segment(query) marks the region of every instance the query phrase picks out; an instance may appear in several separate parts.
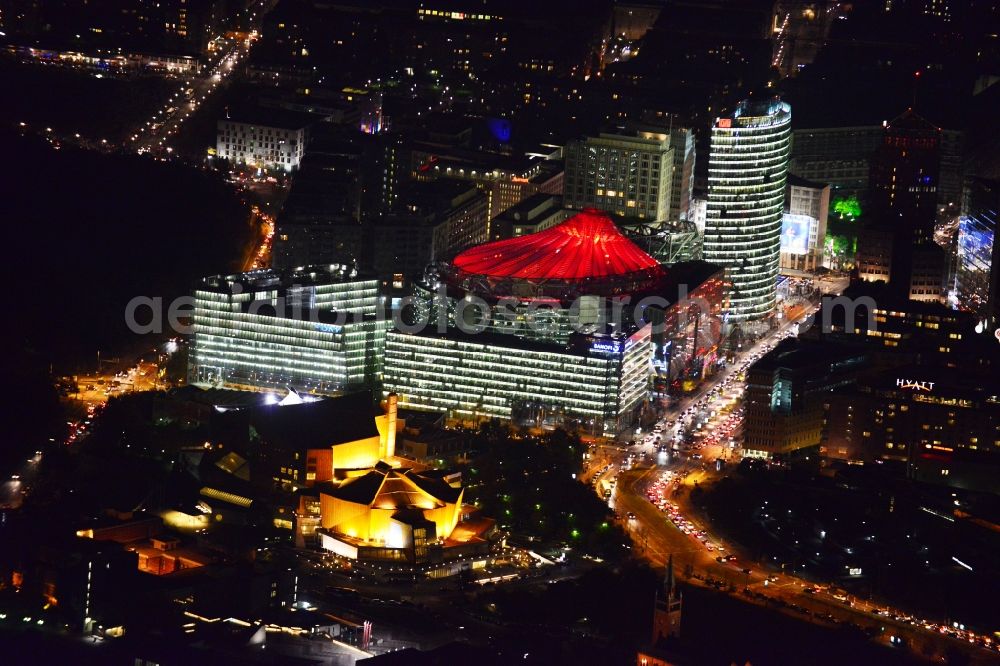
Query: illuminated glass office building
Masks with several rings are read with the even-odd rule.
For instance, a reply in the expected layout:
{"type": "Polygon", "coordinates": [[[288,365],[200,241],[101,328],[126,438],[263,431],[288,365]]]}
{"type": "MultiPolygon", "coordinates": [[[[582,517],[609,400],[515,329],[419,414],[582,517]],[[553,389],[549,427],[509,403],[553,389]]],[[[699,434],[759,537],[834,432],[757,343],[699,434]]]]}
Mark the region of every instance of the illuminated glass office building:
{"type": "Polygon", "coordinates": [[[955,284],[957,303],[960,308],[973,313],[991,329],[997,325],[1000,296],[1000,245],[997,241],[998,223],[1000,219],[1000,182],[975,178],[969,180],[964,190],[963,213],[960,219],[957,248],[957,266],[955,284]]]}
{"type": "Polygon", "coordinates": [[[612,435],[624,429],[636,416],[635,412],[647,397],[650,372],[650,335],[648,326],[628,337],[608,338],[580,336],[567,344],[528,342],[511,336],[482,334],[463,336],[456,330],[444,335],[427,332],[411,334],[391,330],[387,339],[385,385],[400,393],[400,403],[404,408],[445,413],[454,421],[469,423],[494,418],[522,425],[577,427],[594,435],[612,435]]]}
{"type": "Polygon", "coordinates": [[[204,278],[194,292],[194,336],[189,361],[190,382],[254,389],[285,387],[321,393],[337,393],[352,388],[373,386],[379,381],[386,331],[392,324],[391,317],[380,316],[381,290],[379,279],[358,274],[352,265],[326,265],[279,271],[270,269],[204,278]]]}
{"type": "Polygon", "coordinates": [[[960,218],[958,241],[958,263],[956,277],[956,288],[959,305],[964,309],[978,313],[984,312],[989,300],[990,292],[990,280],[993,263],[993,249],[996,244],[996,220],[981,216],[964,216],[960,218]]]}
{"type": "Polygon", "coordinates": [[[712,127],[708,174],[708,189],[703,256],[705,260],[727,267],[731,277],[730,322],[736,323],[763,319],[774,313],[787,171],[790,152],[790,107],[776,98],[743,101],[730,116],[718,118],[712,127]]]}

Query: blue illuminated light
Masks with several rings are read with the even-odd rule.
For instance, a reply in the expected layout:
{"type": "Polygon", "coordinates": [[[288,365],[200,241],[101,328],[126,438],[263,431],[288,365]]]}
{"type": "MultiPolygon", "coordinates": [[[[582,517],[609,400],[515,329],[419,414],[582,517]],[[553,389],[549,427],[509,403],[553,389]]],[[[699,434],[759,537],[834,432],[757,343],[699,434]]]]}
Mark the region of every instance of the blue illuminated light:
{"type": "Polygon", "coordinates": [[[501,142],[505,143],[509,141],[511,136],[511,122],[502,118],[492,118],[488,120],[488,126],[490,131],[494,138],[501,142]]]}

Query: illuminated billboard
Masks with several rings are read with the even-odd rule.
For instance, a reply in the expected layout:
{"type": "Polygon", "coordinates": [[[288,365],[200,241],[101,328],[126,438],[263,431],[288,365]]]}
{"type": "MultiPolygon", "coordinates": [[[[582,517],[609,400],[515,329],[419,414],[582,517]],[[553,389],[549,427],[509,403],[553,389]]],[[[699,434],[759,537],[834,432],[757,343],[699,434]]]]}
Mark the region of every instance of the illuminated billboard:
{"type": "Polygon", "coordinates": [[[490,132],[494,138],[503,143],[509,142],[511,135],[511,124],[509,120],[501,118],[490,118],[487,122],[490,132]]]}
{"type": "Polygon", "coordinates": [[[803,255],[808,253],[811,224],[815,223],[814,218],[805,215],[793,214],[784,214],[782,220],[782,227],[780,247],[783,253],[803,255]]]}

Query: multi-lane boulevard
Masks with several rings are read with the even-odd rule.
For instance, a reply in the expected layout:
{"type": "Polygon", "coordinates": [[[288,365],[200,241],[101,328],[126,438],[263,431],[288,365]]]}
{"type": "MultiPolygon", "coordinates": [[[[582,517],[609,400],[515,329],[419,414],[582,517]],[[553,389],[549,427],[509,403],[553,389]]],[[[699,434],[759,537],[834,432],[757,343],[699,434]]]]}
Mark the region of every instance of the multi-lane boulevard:
{"type": "Polygon", "coordinates": [[[256,33],[250,33],[241,39],[231,38],[220,39],[216,55],[205,69],[204,73],[186,78],[180,83],[178,88],[129,138],[129,147],[140,153],[151,153],[155,155],[170,154],[174,149],[168,143],[180,130],[182,125],[237,70],[238,63],[246,57],[256,37],[256,33]]]}
{"type": "MultiPolygon", "coordinates": [[[[176,138],[182,127],[209,98],[223,88],[240,70],[239,64],[246,59],[259,36],[258,29],[264,16],[277,0],[257,0],[240,11],[232,18],[238,29],[216,35],[210,40],[211,48],[195,71],[169,72],[163,75],[175,84],[175,88],[149,116],[129,124],[130,128],[121,143],[79,133],[60,133],[51,127],[34,127],[25,122],[17,123],[21,133],[32,132],[44,137],[57,150],[62,143],[105,152],[120,150],[151,155],[161,160],[176,159],[180,156],[169,142],[176,138]]],[[[194,155],[194,162],[200,164],[205,155],[194,155]]]]}

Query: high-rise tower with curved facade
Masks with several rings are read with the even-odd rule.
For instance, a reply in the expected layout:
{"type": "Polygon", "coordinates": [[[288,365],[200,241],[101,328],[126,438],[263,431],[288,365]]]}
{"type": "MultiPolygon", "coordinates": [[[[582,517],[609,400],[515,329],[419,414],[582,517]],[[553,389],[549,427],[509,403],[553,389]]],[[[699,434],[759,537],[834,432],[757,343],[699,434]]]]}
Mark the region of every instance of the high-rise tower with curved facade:
{"type": "Polygon", "coordinates": [[[731,114],[717,119],[712,127],[708,174],[708,190],[703,259],[728,267],[732,282],[729,322],[736,323],[761,320],[772,314],[775,307],[786,178],[790,151],[790,106],[776,98],[745,100],[731,114]]]}

